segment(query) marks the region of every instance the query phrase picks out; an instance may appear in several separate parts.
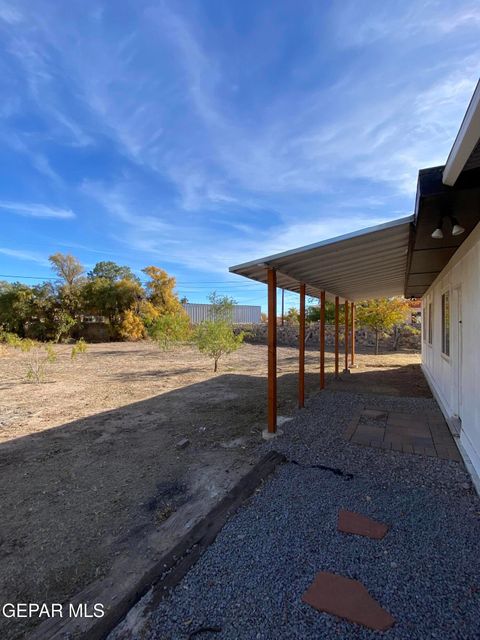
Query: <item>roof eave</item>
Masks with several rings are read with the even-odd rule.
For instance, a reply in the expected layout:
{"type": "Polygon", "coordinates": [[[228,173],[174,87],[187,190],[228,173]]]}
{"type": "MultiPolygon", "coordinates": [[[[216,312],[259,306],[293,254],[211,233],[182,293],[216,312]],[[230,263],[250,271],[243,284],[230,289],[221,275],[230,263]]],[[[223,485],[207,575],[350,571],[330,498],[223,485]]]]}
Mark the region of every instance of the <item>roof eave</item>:
{"type": "Polygon", "coordinates": [[[443,173],[443,183],[448,186],[454,186],[458,178],[480,138],[480,81],[479,81],[474,92],[458,133],[447,160],[443,173]]]}

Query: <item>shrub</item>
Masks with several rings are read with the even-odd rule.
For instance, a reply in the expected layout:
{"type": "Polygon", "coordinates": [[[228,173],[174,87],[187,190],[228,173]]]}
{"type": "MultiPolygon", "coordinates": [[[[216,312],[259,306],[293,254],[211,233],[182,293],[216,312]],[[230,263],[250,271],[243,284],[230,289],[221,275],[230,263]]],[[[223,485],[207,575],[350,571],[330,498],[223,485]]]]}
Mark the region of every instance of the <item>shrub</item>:
{"type": "Polygon", "coordinates": [[[83,338],[81,338],[72,346],[71,355],[71,360],[75,360],[78,354],[85,353],[87,350],[87,344],[83,338]]]}
{"type": "Polygon", "coordinates": [[[47,343],[43,344],[29,338],[21,338],[15,334],[3,331],[0,331],[0,344],[12,347],[18,349],[27,354],[27,367],[26,376],[27,380],[37,383],[43,382],[48,365],[56,361],[56,355],[52,343],[47,343]]]}
{"type": "Polygon", "coordinates": [[[9,332],[5,331],[0,331],[0,343],[10,347],[19,348],[21,344],[22,340],[19,336],[14,333],[9,332]]]}
{"type": "Polygon", "coordinates": [[[35,341],[28,339],[22,339],[20,349],[28,354],[26,378],[30,381],[38,384],[44,381],[48,365],[54,363],[56,360],[56,355],[52,343],[41,344],[35,341]]]}

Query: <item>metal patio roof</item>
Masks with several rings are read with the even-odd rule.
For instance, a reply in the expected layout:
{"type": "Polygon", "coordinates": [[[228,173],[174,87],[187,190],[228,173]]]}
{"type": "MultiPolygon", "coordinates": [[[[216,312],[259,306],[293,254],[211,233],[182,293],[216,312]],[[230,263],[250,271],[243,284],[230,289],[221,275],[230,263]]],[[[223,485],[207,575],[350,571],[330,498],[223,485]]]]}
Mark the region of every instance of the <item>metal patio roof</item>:
{"type": "Polygon", "coordinates": [[[275,268],[277,275],[277,286],[293,292],[299,292],[301,283],[306,284],[306,294],[318,298],[323,289],[329,297],[335,296],[352,301],[376,297],[402,295],[404,291],[408,249],[414,216],[407,216],[387,223],[277,254],[230,267],[229,271],[263,283],[267,283],[267,267],[275,268]]]}

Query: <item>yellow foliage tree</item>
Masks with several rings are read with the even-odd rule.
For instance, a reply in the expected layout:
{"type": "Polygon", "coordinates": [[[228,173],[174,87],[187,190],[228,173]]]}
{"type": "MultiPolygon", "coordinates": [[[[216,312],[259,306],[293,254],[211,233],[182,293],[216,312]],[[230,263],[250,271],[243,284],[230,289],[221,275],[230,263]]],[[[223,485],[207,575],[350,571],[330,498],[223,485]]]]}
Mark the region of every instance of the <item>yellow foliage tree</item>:
{"type": "Polygon", "coordinates": [[[161,314],[158,308],[153,305],[150,301],[146,300],[142,300],[138,306],[138,314],[141,318],[144,323],[147,327],[152,325],[159,318],[161,314]]]}
{"type": "Polygon", "coordinates": [[[160,315],[174,313],[183,313],[183,308],[174,289],[176,284],[175,278],[170,276],[163,269],[153,266],[149,266],[142,270],[150,279],[145,286],[147,293],[148,300],[158,309],[160,315]]]}
{"type": "Polygon", "coordinates": [[[136,314],[134,309],[128,309],[124,314],[119,329],[119,333],[122,338],[128,341],[137,341],[143,339],[146,334],[144,324],[140,316],[136,314]]]}
{"type": "Polygon", "coordinates": [[[400,324],[405,321],[409,308],[407,301],[402,298],[381,298],[377,299],[371,299],[358,303],[356,309],[356,316],[358,326],[370,328],[375,332],[375,354],[378,354],[379,346],[379,337],[381,332],[390,331],[396,325],[400,324]]]}

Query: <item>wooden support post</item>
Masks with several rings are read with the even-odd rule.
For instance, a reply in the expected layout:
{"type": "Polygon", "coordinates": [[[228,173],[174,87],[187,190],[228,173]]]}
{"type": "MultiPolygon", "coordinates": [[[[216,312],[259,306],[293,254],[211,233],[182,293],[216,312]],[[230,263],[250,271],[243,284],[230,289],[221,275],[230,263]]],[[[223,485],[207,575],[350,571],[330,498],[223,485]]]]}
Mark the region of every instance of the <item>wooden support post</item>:
{"type": "Polygon", "coordinates": [[[298,392],[298,404],[299,408],[304,408],[305,392],[305,298],[306,288],[305,284],[300,284],[300,302],[299,325],[299,369],[298,392]]]}
{"type": "Polygon", "coordinates": [[[339,374],[339,297],[335,295],[335,334],[334,338],[335,342],[334,341],[335,359],[335,377],[338,378],[339,374]]]}
{"type": "Polygon", "coordinates": [[[325,293],[324,289],[321,293],[320,303],[321,307],[320,308],[320,389],[325,389],[325,293]]]}
{"type": "Polygon", "coordinates": [[[355,367],[355,306],[353,302],[351,304],[351,344],[351,357],[350,361],[351,367],[355,367]]]}
{"type": "Polygon", "coordinates": [[[281,300],[281,326],[284,326],[284,290],[282,287],[281,293],[282,291],[281,300]]]}
{"type": "Polygon", "coordinates": [[[345,366],[344,371],[347,372],[349,371],[348,363],[349,345],[349,304],[348,300],[345,300],[344,308],[345,312],[345,334],[344,338],[345,350],[345,366]]]}
{"type": "Polygon", "coordinates": [[[275,269],[269,268],[267,277],[268,289],[268,433],[275,433],[277,425],[277,302],[276,279],[276,273],[275,269]]]}

